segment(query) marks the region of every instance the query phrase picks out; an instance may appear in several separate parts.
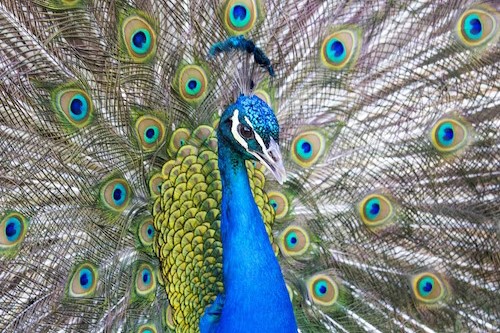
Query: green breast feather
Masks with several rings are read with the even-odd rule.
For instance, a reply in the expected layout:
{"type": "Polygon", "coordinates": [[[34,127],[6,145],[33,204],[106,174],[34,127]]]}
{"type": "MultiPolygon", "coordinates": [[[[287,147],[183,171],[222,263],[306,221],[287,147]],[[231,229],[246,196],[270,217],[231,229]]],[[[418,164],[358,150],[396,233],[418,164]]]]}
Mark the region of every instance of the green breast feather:
{"type": "MultiPolygon", "coordinates": [[[[173,132],[169,145],[169,153],[173,157],[164,164],[161,173],[163,183],[155,201],[153,211],[155,228],[159,231],[156,236],[153,248],[160,261],[160,273],[166,284],[166,289],[169,299],[167,322],[172,329],[196,331],[198,322],[206,306],[210,305],[223,290],[222,275],[222,246],[220,232],[221,181],[217,163],[217,140],[213,128],[201,125],[192,132],[183,128],[173,132]]],[[[264,190],[265,184],[264,170],[260,163],[247,163],[248,174],[255,200],[264,219],[271,243],[273,239],[271,232],[275,216],[275,212],[264,190]]]]}

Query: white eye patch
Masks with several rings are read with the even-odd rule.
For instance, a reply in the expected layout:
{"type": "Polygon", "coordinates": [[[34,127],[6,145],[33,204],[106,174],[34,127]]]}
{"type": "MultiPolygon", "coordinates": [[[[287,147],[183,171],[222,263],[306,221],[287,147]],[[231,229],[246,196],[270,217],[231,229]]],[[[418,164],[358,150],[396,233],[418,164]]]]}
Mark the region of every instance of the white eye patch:
{"type": "MultiPolygon", "coordinates": [[[[238,125],[240,124],[239,117],[239,110],[235,109],[233,115],[231,118],[232,123],[231,128],[231,132],[236,141],[249,152],[253,154],[249,149],[247,141],[239,134],[238,129],[238,125]]],[[[250,127],[254,130],[254,135],[257,142],[260,146],[262,150],[262,151],[266,151],[267,149],[262,138],[261,137],[257,132],[255,132],[254,128],[248,117],[245,116],[245,120],[250,127]]]]}
{"type": "Polygon", "coordinates": [[[239,134],[237,129],[240,122],[238,117],[239,113],[239,110],[235,109],[232,117],[231,118],[232,123],[231,128],[231,132],[236,141],[243,147],[248,151],[248,144],[244,138],[239,134]]]}

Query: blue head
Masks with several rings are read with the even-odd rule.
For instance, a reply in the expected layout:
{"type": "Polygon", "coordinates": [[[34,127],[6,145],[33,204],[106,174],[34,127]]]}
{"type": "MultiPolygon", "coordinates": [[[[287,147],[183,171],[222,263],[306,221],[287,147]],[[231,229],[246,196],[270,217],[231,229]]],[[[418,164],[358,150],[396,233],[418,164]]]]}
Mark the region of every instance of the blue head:
{"type": "Polygon", "coordinates": [[[218,139],[230,148],[232,153],[244,160],[257,160],[264,164],[273,174],[280,183],[286,180],[286,173],[283,166],[281,154],[279,148],[279,125],[276,117],[272,109],[262,100],[255,96],[247,96],[241,95],[235,103],[226,108],[221,117],[218,130],[218,139]]]}

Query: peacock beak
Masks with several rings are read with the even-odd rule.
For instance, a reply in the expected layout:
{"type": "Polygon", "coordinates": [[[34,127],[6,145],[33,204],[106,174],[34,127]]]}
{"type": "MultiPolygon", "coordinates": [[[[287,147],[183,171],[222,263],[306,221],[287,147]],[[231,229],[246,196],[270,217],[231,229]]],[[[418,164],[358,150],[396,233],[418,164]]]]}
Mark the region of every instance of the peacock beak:
{"type": "Polygon", "coordinates": [[[269,147],[262,152],[252,151],[251,153],[262,163],[268,168],[275,177],[279,184],[283,184],[286,180],[286,171],[283,165],[283,162],[279,147],[279,146],[271,137],[269,147]]]}

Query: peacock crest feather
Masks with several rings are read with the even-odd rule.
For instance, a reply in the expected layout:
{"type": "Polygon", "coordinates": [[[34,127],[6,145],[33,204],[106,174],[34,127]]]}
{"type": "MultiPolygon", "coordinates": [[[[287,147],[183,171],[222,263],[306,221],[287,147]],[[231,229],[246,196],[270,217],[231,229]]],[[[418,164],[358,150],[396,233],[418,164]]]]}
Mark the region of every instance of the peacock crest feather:
{"type": "Polygon", "coordinates": [[[11,332],[361,332],[499,332],[500,246],[498,235],[500,90],[500,5],[494,1],[455,1],[193,0],[171,1],[131,0],[1,0],[0,5],[0,332],[11,332]]]}

